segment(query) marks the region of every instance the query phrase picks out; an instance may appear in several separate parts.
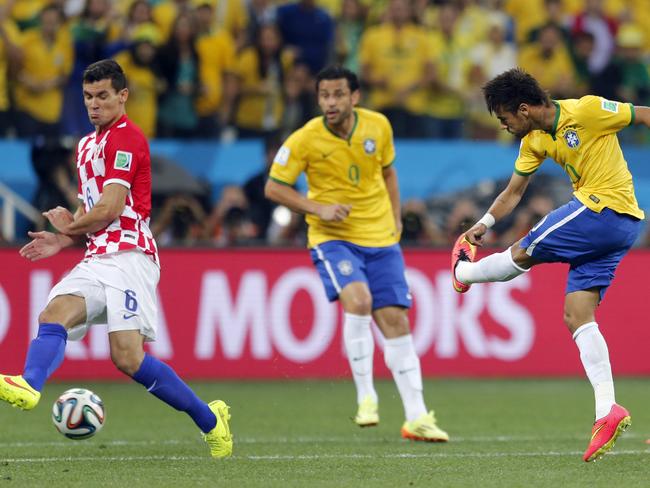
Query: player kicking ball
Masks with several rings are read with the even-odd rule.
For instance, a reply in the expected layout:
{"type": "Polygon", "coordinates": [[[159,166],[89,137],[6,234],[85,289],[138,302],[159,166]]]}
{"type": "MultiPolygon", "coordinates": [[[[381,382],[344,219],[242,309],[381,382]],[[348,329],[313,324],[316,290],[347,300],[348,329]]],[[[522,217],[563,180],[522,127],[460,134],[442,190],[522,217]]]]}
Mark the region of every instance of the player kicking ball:
{"type": "Polygon", "coordinates": [[[374,340],[370,321],[375,320],[385,339],[384,359],[393,376],[403,403],[406,419],[400,432],[405,439],[445,443],[450,437],[437,426],[433,411],[427,411],[424,401],[420,362],[413,344],[407,312],[412,302],[405,276],[405,265],[399,242],[401,231],[401,216],[397,174],[393,164],[395,156],[391,126],[386,117],[376,112],[355,107],[360,97],[359,82],[355,73],[334,65],[319,73],[316,82],[317,98],[324,116],[314,118],[288,138],[275,157],[265,191],[267,198],[306,215],[311,258],[319,273],[329,300],[340,302],[344,311],[343,338],[357,393],[357,413],[353,421],[362,428],[379,423],[378,398],[373,383],[374,340]],[[306,197],[292,188],[303,171],[307,176],[309,191],[306,197]]]}
{"type": "Polygon", "coordinates": [[[615,133],[634,123],[650,126],[650,109],[591,96],[568,100],[551,100],[535,79],[520,69],[510,69],[488,82],[483,89],[489,112],[495,114],[506,130],[522,139],[513,174],[506,188],[495,200],[485,215],[456,241],[452,254],[452,278],[455,291],[465,293],[473,283],[507,281],[542,263],[560,262],[570,264],[564,307],[564,319],[579,350],[580,358],[595,395],[595,421],[589,443],[582,459],[588,462],[598,459],[612,448],[620,434],[631,425],[630,413],[616,402],[608,349],[595,318],[595,312],[613,278],[616,267],[638,237],[644,213],[637,204],[632,179],[615,133]],[[546,215],[528,234],[505,251],[488,256],[475,262],[476,246],[482,245],[482,237],[495,222],[510,213],[519,202],[533,174],[548,156],[565,169],[573,184],[574,195],[571,201],[546,215]]]}
{"type": "Polygon", "coordinates": [[[37,337],[30,342],[23,374],[16,376],[0,375],[0,399],[24,410],[31,410],[38,404],[45,381],[63,361],[66,341],[82,339],[91,323],[108,323],[111,358],[116,367],[142,385],[152,394],[175,409],[186,412],[201,430],[214,458],[231,456],[233,442],[229,427],[229,408],[221,399],[206,405],[169,366],[144,352],[144,342],[156,340],[157,306],[156,289],[160,273],[157,247],[149,228],[151,204],[151,164],[148,144],[141,130],[126,118],[125,105],[129,94],[123,70],[114,60],[102,60],[89,66],[83,74],[83,95],[89,118],[96,130],[80,140],[77,150],[78,192],[81,205],[74,215],[60,207],[43,213],[58,232],[29,232],[33,240],[20,250],[20,254],[31,261],[52,257],[79,237],[86,235],[87,249],[84,259],[50,291],[46,308],[40,313],[37,337]]]}

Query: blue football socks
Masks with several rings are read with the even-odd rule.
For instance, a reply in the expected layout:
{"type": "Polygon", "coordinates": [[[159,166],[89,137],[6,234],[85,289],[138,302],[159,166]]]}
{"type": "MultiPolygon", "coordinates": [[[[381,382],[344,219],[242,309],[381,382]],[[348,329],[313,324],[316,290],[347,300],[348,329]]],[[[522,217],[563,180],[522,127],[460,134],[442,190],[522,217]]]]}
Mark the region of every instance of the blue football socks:
{"type": "Polygon", "coordinates": [[[212,411],[173,370],[173,369],[163,362],[152,356],[145,354],[144,359],[137,372],[133,375],[133,379],[144,386],[152,394],[177,410],[186,412],[204,433],[211,431],[216,425],[216,417],[212,411]]]}
{"type": "Polygon", "coordinates": [[[39,325],[37,337],[32,340],[29,347],[24,368],[23,377],[34,389],[40,392],[49,376],[56,370],[63,360],[67,338],[67,331],[62,325],[55,323],[44,323],[39,325]]]}

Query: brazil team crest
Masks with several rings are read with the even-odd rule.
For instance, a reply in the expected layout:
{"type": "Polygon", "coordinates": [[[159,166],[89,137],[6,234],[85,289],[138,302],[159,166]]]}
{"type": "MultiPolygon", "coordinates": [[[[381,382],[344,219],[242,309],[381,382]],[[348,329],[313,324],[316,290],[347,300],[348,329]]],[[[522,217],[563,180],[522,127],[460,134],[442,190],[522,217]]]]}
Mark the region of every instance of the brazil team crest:
{"type": "Polygon", "coordinates": [[[568,146],[573,149],[577,147],[580,144],[580,140],[576,131],[574,130],[569,130],[564,133],[564,138],[568,146]]]}
{"type": "Polygon", "coordinates": [[[343,260],[339,262],[338,262],[337,266],[341,275],[345,276],[349,276],[353,272],[353,268],[352,263],[348,260],[343,260]]]}
{"type": "Polygon", "coordinates": [[[374,139],[368,138],[369,139],[365,139],[363,144],[364,150],[366,154],[370,155],[374,153],[376,149],[376,143],[374,139]]]}

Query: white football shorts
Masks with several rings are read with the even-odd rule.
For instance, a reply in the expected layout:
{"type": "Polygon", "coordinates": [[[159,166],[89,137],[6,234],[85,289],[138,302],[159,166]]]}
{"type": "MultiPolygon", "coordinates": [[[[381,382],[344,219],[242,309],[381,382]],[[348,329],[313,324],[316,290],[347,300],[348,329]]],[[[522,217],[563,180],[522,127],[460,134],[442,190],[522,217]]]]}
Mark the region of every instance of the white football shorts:
{"type": "Polygon", "coordinates": [[[52,288],[48,297],[48,303],[56,297],[62,295],[75,295],[85,298],[87,322],[68,330],[68,340],[81,340],[91,325],[108,323],[108,332],[127,330],[139,330],[147,341],[155,341],[158,319],[158,308],[156,290],[160,275],[160,268],[147,256],[138,250],[129,250],[90,258],[81,262],[67,275],[52,288]]]}

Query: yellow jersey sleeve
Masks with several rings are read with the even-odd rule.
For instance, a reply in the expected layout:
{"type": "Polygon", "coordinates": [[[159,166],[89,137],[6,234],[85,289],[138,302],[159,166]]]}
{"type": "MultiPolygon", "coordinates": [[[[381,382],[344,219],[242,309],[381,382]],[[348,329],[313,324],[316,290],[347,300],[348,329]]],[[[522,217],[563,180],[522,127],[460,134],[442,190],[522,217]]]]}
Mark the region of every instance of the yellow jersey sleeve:
{"type": "Polygon", "coordinates": [[[621,130],[634,122],[634,108],[632,104],[618,102],[605,99],[606,98],[590,95],[581,98],[576,107],[576,118],[586,129],[599,134],[610,134],[621,130]]]}
{"type": "Polygon", "coordinates": [[[303,141],[303,130],[298,130],[291,135],[280,148],[274,158],[270,173],[270,178],[281,183],[292,185],[296,182],[301,173],[306,169],[306,155],[302,149],[304,146],[303,141]]]}
{"type": "Polygon", "coordinates": [[[522,176],[529,176],[537,171],[545,158],[545,155],[534,147],[534,133],[530,133],[521,140],[519,154],[516,160],[514,172],[522,176]]]}

